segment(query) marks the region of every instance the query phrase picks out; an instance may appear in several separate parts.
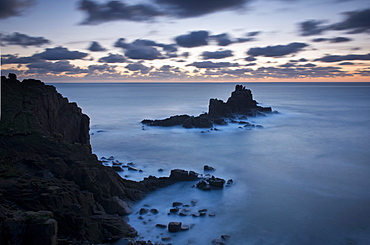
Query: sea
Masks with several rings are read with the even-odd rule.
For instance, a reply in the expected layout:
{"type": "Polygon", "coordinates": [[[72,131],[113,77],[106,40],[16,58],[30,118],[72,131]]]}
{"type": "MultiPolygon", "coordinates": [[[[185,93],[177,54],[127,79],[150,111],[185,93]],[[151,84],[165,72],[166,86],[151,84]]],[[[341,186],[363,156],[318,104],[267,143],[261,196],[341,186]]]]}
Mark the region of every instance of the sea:
{"type": "MultiPolygon", "coordinates": [[[[133,164],[138,171],[125,170],[118,173],[124,178],[137,181],[149,176],[169,176],[171,170],[177,168],[215,176],[226,180],[233,179],[233,184],[221,190],[203,191],[193,187],[196,182],[182,182],[154,191],[132,206],[133,212],[127,218],[129,222],[138,232],[138,240],[150,240],[153,244],[194,245],[216,244],[221,241],[231,245],[314,245],[318,244],[339,245],[370,245],[370,83],[167,83],[83,83],[75,84],[59,83],[53,84],[61,94],[72,102],[76,102],[90,118],[91,127],[90,132],[93,152],[100,158],[113,156],[116,161],[133,164]],[[263,127],[247,127],[234,123],[223,126],[216,126],[217,130],[201,129],[187,129],[180,127],[151,127],[140,124],[143,119],[161,119],[174,115],[188,114],[196,116],[207,111],[210,98],[228,99],[236,84],[241,84],[252,90],[253,98],[263,106],[268,106],[279,113],[247,118],[248,122],[263,127]],[[181,222],[188,230],[172,233],[156,224],[166,225],[170,222],[181,222]],[[186,216],[170,213],[173,202],[182,202],[186,216]],[[159,213],[138,214],[141,208],[157,209],[159,213]],[[206,215],[199,217],[191,216],[205,208],[206,215]],[[215,170],[211,172],[203,172],[204,165],[212,166],[215,170]]],[[[122,245],[127,243],[124,239],[113,244],[122,245]]]]}

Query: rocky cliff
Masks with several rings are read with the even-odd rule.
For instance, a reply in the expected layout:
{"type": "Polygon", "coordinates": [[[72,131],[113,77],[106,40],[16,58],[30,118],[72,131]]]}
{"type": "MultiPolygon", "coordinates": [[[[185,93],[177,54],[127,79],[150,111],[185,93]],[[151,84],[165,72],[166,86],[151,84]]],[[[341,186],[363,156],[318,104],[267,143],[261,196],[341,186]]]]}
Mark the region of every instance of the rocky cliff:
{"type": "Polygon", "coordinates": [[[139,182],[122,179],[118,174],[109,167],[103,166],[96,156],[92,154],[89,142],[89,119],[75,103],[71,103],[60,95],[53,86],[48,86],[38,80],[29,79],[19,82],[14,74],[10,74],[8,78],[2,77],[2,98],[2,111],[0,125],[0,244],[69,244],[72,239],[76,243],[86,241],[97,243],[114,240],[123,237],[132,237],[136,236],[136,231],[123,220],[122,216],[131,213],[130,203],[143,198],[146,193],[159,187],[168,185],[177,180],[173,177],[163,178],[151,177],[139,182]]]}

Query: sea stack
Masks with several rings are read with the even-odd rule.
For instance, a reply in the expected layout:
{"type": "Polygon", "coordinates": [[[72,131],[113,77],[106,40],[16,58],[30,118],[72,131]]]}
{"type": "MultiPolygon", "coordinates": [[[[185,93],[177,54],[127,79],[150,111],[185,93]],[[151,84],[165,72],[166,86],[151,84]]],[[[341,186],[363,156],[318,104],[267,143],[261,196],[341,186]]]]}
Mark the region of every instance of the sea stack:
{"type": "Polygon", "coordinates": [[[151,120],[147,119],[143,120],[142,123],[149,126],[162,126],[166,127],[173,126],[178,126],[180,125],[185,128],[211,128],[215,125],[226,125],[228,120],[230,121],[241,116],[253,116],[264,115],[272,112],[271,107],[263,107],[256,105],[258,104],[253,98],[251,90],[242,85],[236,85],[234,90],[226,103],[222,100],[211,98],[209,102],[208,113],[205,113],[198,116],[182,115],[177,115],[164,119],[151,120]]]}

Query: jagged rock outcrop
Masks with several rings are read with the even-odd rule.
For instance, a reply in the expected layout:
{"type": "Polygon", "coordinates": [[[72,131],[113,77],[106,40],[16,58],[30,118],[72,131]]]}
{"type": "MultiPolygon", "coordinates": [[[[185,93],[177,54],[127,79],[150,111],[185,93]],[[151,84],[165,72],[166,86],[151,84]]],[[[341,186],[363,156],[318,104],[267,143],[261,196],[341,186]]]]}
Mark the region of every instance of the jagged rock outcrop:
{"type": "Polygon", "coordinates": [[[208,112],[200,115],[196,117],[188,115],[178,115],[163,119],[150,120],[148,119],[142,120],[142,123],[149,126],[163,126],[167,127],[172,126],[182,126],[186,128],[211,128],[215,125],[224,125],[228,122],[224,119],[231,119],[237,116],[243,115],[244,116],[252,116],[263,115],[266,113],[271,113],[272,111],[271,107],[263,107],[256,105],[258,104],[253,98],[251,90],[245,88],[245,86],[237,85],[226,103],[222,100],[212,98],[209,102],[208,112]]]}
{"type": "Polygon", "coordinates": [[[252,92],[244,86],[240,85],[236,85],[235,90],[228,99],[226,103],[224,101],[216,99],[211,99],[209,105],[209,109],[208,114],[210,118],[231,117],[234,115],[238,115],[255,116],[261,113],[267,113],[272,112],[271,107],[264,107],[258,106],[256,101],[253,99],[252,92]]]}
{"type": "Polygon", "coordinates": [[[29,134],[36,131],[48,135],[57,135],[71,143],[89,144],[89,117],[82,113],[81,109],[74,103],[69,103],[68,98],[63,98],[61,94],[57,93],[55,87],[46,85],[39,80],[31,79],[25,79],[22,83],[17,80],[15,74],[11,74],[8,79],[2,76],[3,96],[3,111],[6,116],[2,117],[2,127],[8,127],[16,133],[21,134],[29,134]],[[10,98],[13,100],[8,104],[10,98]]]}
{"type": "Polygon", "coordinates": [[[92,154],[89,139],[89,119],[75,103],[70,103],[58,93],[54,87],[46,85],[38,80],[29,79],[19,82],[14,74],[10,74],[8,78],[2,76],[2,111],[0,125],[0,244],[56,244],[56,242],[68,244],[68,240],[85,241],[100,243],[124,237],[135,237],[137,232],[120,217],[131,212],[129,205],[134,202],[143,198],[148,192],[186,179],[181,179],[185,173],[168,177],[157,178],[152,176],[139,182],[122,179],[116,172],[109,167],[103,166],[96,156],[92,154]],[[45,242],[35,239],[29,240],[30,231],[45,242]],[[45,212],[51,215],[45,218],[45,212]],[[31,213],[33,218],[27,218],[31,213]]]}

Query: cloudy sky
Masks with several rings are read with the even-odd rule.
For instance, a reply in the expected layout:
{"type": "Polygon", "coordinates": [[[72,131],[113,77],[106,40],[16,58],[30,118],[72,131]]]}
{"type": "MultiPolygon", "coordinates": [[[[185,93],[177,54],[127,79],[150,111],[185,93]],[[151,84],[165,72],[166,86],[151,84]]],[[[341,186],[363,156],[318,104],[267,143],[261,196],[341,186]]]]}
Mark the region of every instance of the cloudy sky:
{"type": "Polygon", "coordinates": [[[366,0],[115,0],[0,0],[0,34],[2,75],[6,75],[10,72],[16,73],[20,79],[27,78],[37,78],[47,82],[88,82],[183,81],[308,81],[363,81],[370,82],[370,2],[366,0]]]}

